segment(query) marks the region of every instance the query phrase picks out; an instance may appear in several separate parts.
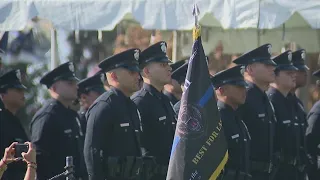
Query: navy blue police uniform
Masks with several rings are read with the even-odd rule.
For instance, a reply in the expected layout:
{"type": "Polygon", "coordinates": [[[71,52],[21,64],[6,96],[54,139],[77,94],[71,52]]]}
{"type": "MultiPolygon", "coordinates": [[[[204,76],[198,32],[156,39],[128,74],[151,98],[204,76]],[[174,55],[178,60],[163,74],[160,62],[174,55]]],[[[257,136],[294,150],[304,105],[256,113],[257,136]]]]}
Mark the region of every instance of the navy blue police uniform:
{"type": "MultiPolygon", "coordinates": [[[[150,84],[144,83],[142,89],[133,95],[132,99],[137,106],[141,116],[142,128],[143,130],[141,138],[141,142],[146,151],[143,155],[150,156],[155,156],[157,165],[155,175],[153,175],[152,179],[165,179],[168,166],[172,143],[175,131],[176,121],[174,112],[169,100],[165,95],[150,84]]],[[[166,50],[167,46],[165,42],[161,41],[149,47],[142,52],[139,61],[140,68],[142,68],[149,63],[156,62],[170,62],[166,54],[166,50]]]]}
{"type": "MultiPolygon", "coordinates": [[[[91,92],[91,91],[96,92],[99,94],[103,94],[105,91],[104,86],[104,82],[106,78],[104,72],[99,71],[94,75],[90,77],[84,79],[78,82],[78,96],[80,99],[80,95],[83,94],[87,94],[91,92]]],[[[85,109],[82,107],[81,107],[78,113],[79,114],[79,118],[82,130],[85,135],[86,131],[86,127],[87,121],[85,115],[87,111],[87,109],[85,109]]]]}
{"type": "MultiPolygon", "coordinates": [[[[309,161],[306,153],[305,144],[305,136],[307,125],[308,125],[307,120],[307,114],[303,104],[301,100],[297,97],[295,93],[291,92],[290,92],[287,97],[289,99],[292,109],[293,114],[294,112],[294,118],[295,122],[297,125],[297,138],[299,138],[300,143],[299,141],[300,148],[299,153],[297,159],[298,175],[298,179],[302,179],[301,180],[305,179],[306,173],[306,167],[309,161]]],[[[292,53],[292,64],[299,70],[297,71],[302,71],[306,73],[309,69],[309,68],[305,63],[306,56],[306,52],[303,48],[292,53]]]]}
{"type": "MultiPolygon", "coordinates": [[[[31,122],[31,139],[36,148],[37,154],[37,164],[38,162],[37,177],[38,180],[46,180],[65,171],[64,168],[66,164],[66,156],[72,156],[75,169],[75,177],[84,179],[87,177],[83,157],[83,134],[77,112],[69,108],[64,106],[61,102],[53,98],[47,101],[41,109],[36,112],[31,122]]],[[[40,83],[49,88],[56,82],[61,80],[70,81],[78,81],[74,73],[74,66],[72,62],[68,62],[59,66],[47,73],[41,78],[40,83]]]]}
{"type": "MultiPolygon", "coordinates": [[[[251,138],[246,125],[239,115],[237,110],[232,108],[231,106],[224,102],[218,100],[217,104],[224,129],[225,136],[227,140],[228,146],[229,158],[227,163],[222,173],[219,178],[225,180],[248,180],[251,178],[250,171],[250,144],[251,138]]],[[[244,66],[238,65],[231,68],[217,73],[210,78],[215,89],[217,89],[225,85],[229,85],[240,86],[245,88],[247,85],[242,75],[244,66]]]]}
{"type": "MultiPolygon", "coordinates": [[[[309,162],[308,167],[307,171],[309,180],[315,180],[320,178],[320,126],[320,101],[317,101],[313,106],[307,116],[308,128],[307,126],[305,141],[306,149],[310,163],[309,162]]],[[[320,78],[320,70],[318,70],[313,73],[313,76],[320,78]]]]}
{"type": "MultiPolygon", "coordinates": [[[[262,90],[255,84],[251,82],[247,82],[248,86],[247,91],[247,95],[245,104],[239,107],[239,111],[241,111],[241,117],[247,126],[249,132],[251,136],[251,148],[250,152],[251,168],[251,174],[253,179],[262,180],[271,178],[274,174],[273,167],[274,167],[275,153],[278,149],[274,146],[275,132],[275,125],[276,121],[273,108],[271,103],[268,98],[266,93],[262,90]]],[[[234,64],[247,65],[257,63],[261,63],[275,66],[276,64],[271,58],[271,44],[265,44],[253,50],[242,55],[232,62],[236,63],[234,64]]]]}
{"type": "MultiPolygon", "coordinates": [[[[90,180],[102,180],[106,179],[111,180],[140,180],[141,177],[140,170],[142,166],[140,136],[141,130],[139,113],[135,104],[123,92],[116,88],[111,87],[111,89],[103,94],[94,102],[86,113],[87,125],[87,131],[85,139],[85,145],[84,152],[85,160],[90,180]]],[[[99,67],[105,72],[119,68],[124,68],[134,72],[139,72],[138,62],[140,51],[139,49],[131,49],[112,56],[106,59],[99,64],[99,67]]]]}
{"type": "MultiPolygon", "coordinates": [[[[281,154],[282,158],[280,162],[278,171],[276,175],[276,179],[297,179],[297,158],[299,154],[300,144],[297,133],[298,125],[295,121],[294,114],[291,107],[290,101],[287,96],[287,94],[283,94],[277,89],[271,86],[267,92],[268,96],[274,107],[276,119],[277,119],[276,130],[277,147],[281,148],[281,154]]],[[[273,58],[273,60],[277,65],[275,71],[276,77],[280,71],[295,71],[298,69],[292,65],[292,51],[287,51],[273,58]]]]}
{"type": "MultiPolygon", "coordinates": [[[[0,155],[3,156],[4,154],[5,148],[9,147],[13,142],[23,143],[29,141],[25,131],[17,116],[16,116],[11,112],[3,106],[0,109],[0,155]]],[[[21,75],[20,70],[12,70],[0,76],[0,93],[5,93],[9,89],[19,89],[26,90],[26,88],[21,82],[21,75]]],[[[8,169],[4,173],[2,179],[5,180],[20,180],[24,178],[26,170],[26,162],[18,161],[20,162],[15,162],[8,165],[8,169]]]]}

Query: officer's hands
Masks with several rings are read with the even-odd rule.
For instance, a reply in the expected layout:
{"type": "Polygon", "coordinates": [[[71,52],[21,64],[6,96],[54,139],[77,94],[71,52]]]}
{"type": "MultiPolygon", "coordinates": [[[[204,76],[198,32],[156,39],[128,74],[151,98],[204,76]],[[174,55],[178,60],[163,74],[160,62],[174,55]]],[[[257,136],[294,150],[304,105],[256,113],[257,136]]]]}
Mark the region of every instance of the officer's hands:
{"type": "Polygon", "coordinates": [[[23,152],[21,153],[23,158],[23,162],[24,161],[29,164],[33,164],[36,163],[36,152],[31,143],[29,142],[25,142],[25,145],[26,143],[29,147],[28,151],[27,153],[23,152]]]}
{"type": "Polygon", "coordinates": [[[19,159],[14,157],[15,151],[14,146],[15,148],[15,145],[19,143],[15,142],[13,142],[9,147],[5,149],[4,155],[2,159],[2,161],[6,164],[8,164],[15,161],[18,161],[19,159]]]}

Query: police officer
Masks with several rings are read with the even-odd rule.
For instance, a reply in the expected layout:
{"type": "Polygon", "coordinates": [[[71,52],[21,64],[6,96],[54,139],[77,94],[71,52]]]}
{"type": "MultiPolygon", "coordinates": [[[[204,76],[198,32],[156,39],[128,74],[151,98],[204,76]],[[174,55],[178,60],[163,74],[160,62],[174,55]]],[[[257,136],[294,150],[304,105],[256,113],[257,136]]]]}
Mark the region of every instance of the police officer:
{"type": "Polygon", "coordinates": [[[161,41],[149,47],[142,52],[139,61],[140,68],[142,69],[142,75],[144,82],[142,89],[133,95],[132,99],[138,107],[140,113],[143,128],[142,139],[142,146],[147,150],[143,155],[151,156],[155,156],[157,165],[155,174],[152,179],[165,179],[168,166],[172,143],[175,131],[175,127],[176,121],[174,112],[169,100],[162,92],[165,84],[171,83],[171,68],[168,63],[170,62],[166,54],[166,50],[167,46],[166,42],[161,41]]]}
{"type": "Polygon", "coordinates": [[[87,121],[86,122],[85,114],[89,108],[98,97],[105,92],[104,86],[104,82],[106,78],[104,72],[99,72],[92,76],[84,79],[79,82],[78,83],[78,95],[81,107],[79,113],[80,121],[83,133],[85,134],[87,121]]]}
{"type": "Polygon", "coordinates": [[[278,139],[276,146],[281,149],[281,154],[283,158],[281,162],[277,173],[276,178],[280,180],[287,179],[293,180],[297,179],[297,157],[299,153],[300,146],[297,137],[296,125],[295,123],[294,116],[289,99],[287,97],[291,90],[295,87],[296,77],[296,73],[297,69],[292,64],[292,55],[291,51],[287,51],[273,58],[273,60],[277,65],[275,71],[276,78],[274,83],[271,83],[271,86],[267,92],[269,98],[273,105],[277,122],[276,127],[277,125],[276,139],[278,139]]]}
{"type": "MultiPolygon", "coordinates": [[[[182,94],[182,90],[179,83],[178,83],[176,79],[172,78],[172,82],[168,84],[167,83],[164,87],[163,93],[167,96],[170,101],[173,107],[181,98],[182,94]]],[[[185,63],[184,59],[170,65],[172,69],[172,73],[174,71],[185,63]]]]}
{"type": "Polygon", "coordinates": [[[288,99],[290,100],[291,106],[293,110],[295,123],[297,123],[297,136],[300,140],[300,152],[298,158],[297,164],[298,168],[298,179],[302,179],[301,180],[305,179],[306,174],[306,170],[305,168],[307,164],[308,160],[305,149],[305,143],[304,139],[307,126],[307,120],[306,116],[307,116],[304,106],[301,100],[296,96],[295,91],[300,88],[305,86],[307,82],[307,72],[309,68],[305,63],[306,56],[306,52],[303,48],[292,53],[292,62],[294,66],[298,69],[296,72],[296,86],[291,91],[288,95],[288,99]]]}
{"type": "MultiPolygon", "coordinates": [[[[305,138],[306,144],[306,150],[308,154],[308,158],[310,159],[310,163],[307,170],[308,172],[308,179],[311,180],[318,180],[320,177],[320,125],[320,101],[317,101],[313,106],[310,111],[307,117],[308,126],[306,132],[306,140],[305,138]]],[[[315,76],[320,79],[320,70],[318,70],[313,73],[313,76],[315,76]]]]}
{"type": "MultiPolygon", "coordinates": [[[[25,102],[24,92],[26,88],[21,82],[21,77],[20,70],[12,70],[3,74],[0,78],[0,91],[1,99],[3,102],[3,106],[0,111],[0,152],[1,156],[3,156],[5,148],[10,146],[10,144],[14,142],[25,143],[28,139],[24,129],[16,115],[17,111],[24,106],[25,102]]],[[[15,162],[8,165],[8,170],[4,174],[2,178],[4,180],[19,180],[23,179],[26,171],[26,167],[25,163],[20,161],[21,162],[15,162]]]]}
{"type": "MultiPolygon", "coordinates": [[[[174,71],[172,73],[172,79],[174,79],[179,83],[182,90],[184,90],[184,84],[187,72],[188,66],[188,62],[185,63],[174,71]]],[[[176,116],[177,119],[178,117],[181,101],[180,99],[174,106],[174,108],[173,108],[175,112],[176,116]]]]}
{"type": "Polygon", "coordinates": [[[67,156],[72,156],[75,167],[75,174],[76,178],[85,176],[83,157],[82,150],[83,152],[83,133],[81,129],[77,112],[74,111],[69,108],[72,103],[77,97],[77,79],[74,73],[74,66],[72,62],[68,62],[59,66],[46,74],[41,78],[40,83],[46,86],[49,90],[51,97],[41,109],[36,112],[31,122],[31,139],[36,147],[38,168],[37,171],[37,179],[41,180],[45,180],[63,172],[64,172],[65,160],[67,156]]]}
{"type": "Polygon", "coordinates": [[[229,159],[222,174],[221,175],[220,179],[227,180],[246,180],[251,178],[249,165],[250,161],[250,142],[251,138],[245,124],[241,119],[238,114],[237,110],[239,105],[244,104],[246,97],[246,89],[247,83],[245,82],[242,74],[244,70],[244,66],[238,65],[229,69],[216,73],[211,79],[213,85],[215,89],[218,101],[217,103],[224,129],[225,136],[227,140],[228,145],[229,159]]]}
{"type": "Polygon", "coordinates": [[[87,122],[87,131],[85,139],[85,146],[84,150],[85,160],[89,175],[89,180],[115,180],[140,179],[139,174],[139,170],[142,165],[141,158],[140,134],[141,130],[140,124],[140,120],[136,105],[130,100],[130,95],[139,90],[139,71],[138,62],[140,51],[139,49],[130,49],[110,57],[102,61],[99,66],[102,70],[106,72],[107,79],[111,89],[100,96],[92,105],[87,112],[86,116],[87,122]]]}
{"type": "Polygon", "coordinates": [[[236,64],[241,64],[246,66],[244,76],[248,84],[247,95],[245,104],[240,107],[242,119],[246,124],[252,139],[251,140],[251,176],[256,180],[272,179],[274,175],[273,168],[274,154],[275,120],[273,108],[265,92],[268,88],[270,83],[274,81],[275,77],[274,71],[276,63],[271,59],[271,44],[266,44],[242,55],[233,61],[236,64]]]}

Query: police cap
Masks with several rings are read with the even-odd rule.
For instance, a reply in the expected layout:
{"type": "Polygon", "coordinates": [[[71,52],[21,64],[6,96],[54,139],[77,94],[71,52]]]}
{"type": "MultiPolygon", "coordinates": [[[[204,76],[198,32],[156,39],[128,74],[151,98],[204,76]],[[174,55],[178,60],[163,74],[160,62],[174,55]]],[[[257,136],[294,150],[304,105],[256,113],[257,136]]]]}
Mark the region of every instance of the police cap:
{"type": "Polygon", "coordinates": [[[120,68],[124,68],[129,70],[132,71],[140,72],[138,64],[139,63],[138,61],[140,57],[140,50],[136,48],[133,48],[114,55],[107,58],[100,62],[98,66],[103,70],[101,71],[107,72],[114,69],[120,68]]]}
{"type": "Polygon", "coordinates": [[[309,70],[309,67],[305,65],[306,55],[306,51],[303,49],[299,49],[301,50],[298,50],[292,53],[292,60],[293,66],[294,66],[299,69],[297,70],[304,71],[309,70]]]}
{"type": "Polygon", "coordinates": [[[68,62],[63,64],[62,64],[51,71],[47,73],[41,78],[40,83],[46,85],[48,89],[49,88],[56,82],[60,80],[74,81],[78,81],[79,80],[75,75],[74,66],[73,62],[68,62]]]}
{"type": "Polygon", "coordinates": [[[242,55],[233,61],[234,63],[240,65],[248,65],[254,63],[262,63],[276,66],[276,64],[272,59],[271,61],[271,56],[272,50],[271,52],[272,45],[270,44],[265,44],[242,55]]]}
{"type": "Polygon", "coordinates": [[[211,79],[213,86],[217,89],[222,86],[227,84],[239,86],[247,87],[247,84],[244,79],[243,75],[245,66],[241,65],[237,65],[235,66],[230,68],[219,72],[212,76],[211,79]]]}
{"type": "Polygon", "coordinates": [[[141,52],[141,55],[139,59],[139,64],[141,68],[145,67],[146,65],[147,64],[151,62],[165,62],[170,63],[171,61],[168,57],[166,53],[167,53],[167,43],[163,41],[161,41],[159,42],[154,44],[148,47],[148,48],[141,52]]]}
{"type": "Polygon", "coordinates": [[[5,73],[0,77],[0,90],[1,92],[5,92],[6,90],[10,88],[21,89],[27,89],[21,82],[21,73],[19,69],[15,70],[12,70],[5,73]]]}
{"type": "Polygon", "coordinates": [[[294,66],[292,64],[292,52],[289,50],[284,52],[279,55],[272,58],[275,63],[277,64],[276,69],[276,71],[287,70],[299,70],[294,66]]]}
{"type": "Polygon", "coordinates": [[[78,94],[87,93],[91,91],[93,91],[103,94],[101,93],[105,92],[104,85],[105,77],[105,73],[101,72],[99,72],[94,75],[90,77],[84,79],[78,82],[78,94]]]}
{"type": "Polygon", "coordinates": [[[184,82],[185,80],[188,68],[188,62],[186,62],[183,64],[178,68],[174,71],[172,73],[172,79],[174,79],[180,84],[184,82]]]}

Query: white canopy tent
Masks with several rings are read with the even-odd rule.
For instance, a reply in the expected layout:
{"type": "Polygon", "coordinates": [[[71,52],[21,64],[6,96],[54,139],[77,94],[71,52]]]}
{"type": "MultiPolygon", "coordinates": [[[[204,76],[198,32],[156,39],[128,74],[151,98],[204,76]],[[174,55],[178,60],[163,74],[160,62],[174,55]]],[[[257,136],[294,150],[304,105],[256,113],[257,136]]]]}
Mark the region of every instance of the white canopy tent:
{"type": "MultiPolygon", "coordinates": [[[[318,52],[320,45],[319,33],[320,23],[320,1],[316,0],[63,0],[28,0],[24,1],[8,0],[0,1],[0,31],[13,30],[22,30],[26,25],[28,20],[36,16],[50,21],[55,29],[72,30],[112,30],[122,19],[133,19],[141,24],[143,28],[147,29],[170,30],[190,30],[193,26],[194,22],[194,18],[191,13],[193,5],[196,2],[200,10],[200,23],[205,27],[210,27],[210,31],[208,39],[204,42],[204,46],[207,53],[213,48],[217,41],[222,40],[226,53],[239,53],[244,52],[261,44],[269,42],[273,44],[273,51],[279,51],[284,43],[295,41],[310,52],[318,52]]],[[[189,52],[191,45],[187,44],[185,52],[189,52]]]]}

